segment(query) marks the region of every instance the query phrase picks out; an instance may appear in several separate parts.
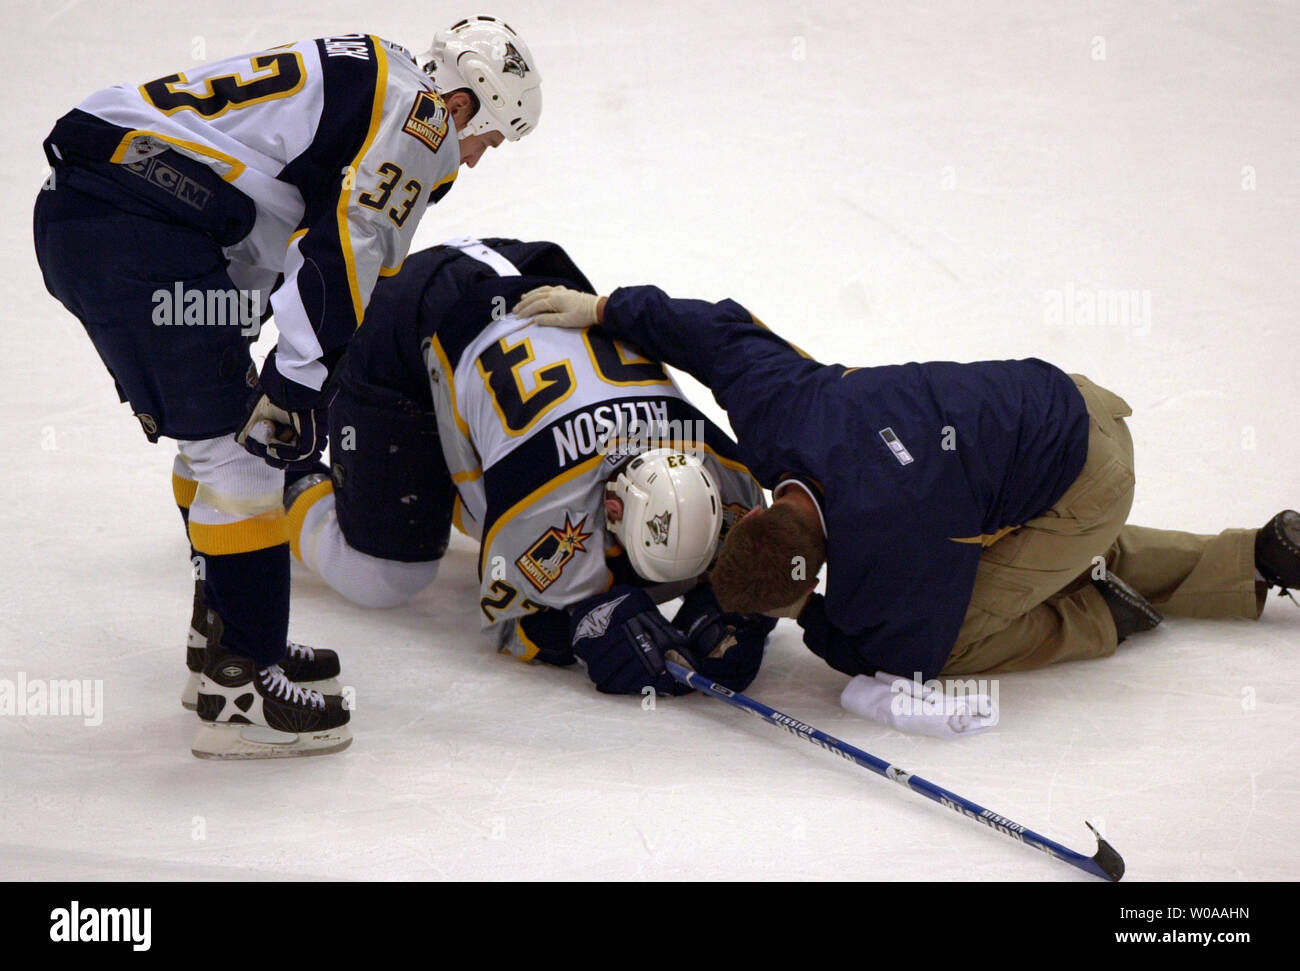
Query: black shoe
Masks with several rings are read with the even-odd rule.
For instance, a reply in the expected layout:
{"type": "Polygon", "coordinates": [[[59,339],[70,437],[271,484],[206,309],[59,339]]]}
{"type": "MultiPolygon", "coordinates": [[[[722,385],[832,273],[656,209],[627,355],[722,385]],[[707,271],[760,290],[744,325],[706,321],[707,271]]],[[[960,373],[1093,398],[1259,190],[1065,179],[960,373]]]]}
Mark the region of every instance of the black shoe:
{"type": "Polygon", "coordinates": [[[1093,579],[1092,582],[1106,603],[1114,621],[1120,643],[1133,634],[1151,630],[1161,623],[1163,616],[1143,597],[1117,576],[1108,571],[1102,580],[1093,579]]]}
{"type": "Polygon", "coordinates": [[[1272,518],[1257,534],[1255,542],[1255,560],[1256,568],[1269,586],[1278,586],[1284,594],[1291,588],[1300,588],[1300,511],[1284,510],[1272,518]]]}

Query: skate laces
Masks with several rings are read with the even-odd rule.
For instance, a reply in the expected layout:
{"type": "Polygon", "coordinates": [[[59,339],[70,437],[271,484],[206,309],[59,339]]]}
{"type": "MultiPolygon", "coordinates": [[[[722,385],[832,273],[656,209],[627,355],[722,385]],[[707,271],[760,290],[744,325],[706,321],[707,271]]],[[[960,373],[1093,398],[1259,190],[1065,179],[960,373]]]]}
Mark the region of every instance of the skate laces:
{"type": "Polygon", "coordinates": [[[302,660],[311,661],[315,659],[315,650],[309,646],[302,645],[292,642],[287,642],[287,653],[296,660],[302,660]]]}
{"type": "Polygon", "coordinates": [[[324,707],[324,696],[314,689],[305,689],[289,679],[279,665],[274,665],[261,670],[261,681],[265,692],[283,701],[298,704],[307,704],[317,708],[324,707]]]}

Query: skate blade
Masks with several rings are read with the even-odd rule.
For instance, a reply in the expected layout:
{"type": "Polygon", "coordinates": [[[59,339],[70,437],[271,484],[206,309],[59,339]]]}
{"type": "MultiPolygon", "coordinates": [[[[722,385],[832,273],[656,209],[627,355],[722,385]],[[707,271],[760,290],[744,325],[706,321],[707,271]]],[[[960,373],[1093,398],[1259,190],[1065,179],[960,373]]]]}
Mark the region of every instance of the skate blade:
{"type": "Polygon", "coordinates": [[[207,760],[246,760],[301,757],[331,754],[346,749],[352,742],[351,730],[346,726],[314,732],[292,733],[280,732],[265,726],[206,722],[201,724],[195,736],[191,750],[195,757],[207,760]]]}

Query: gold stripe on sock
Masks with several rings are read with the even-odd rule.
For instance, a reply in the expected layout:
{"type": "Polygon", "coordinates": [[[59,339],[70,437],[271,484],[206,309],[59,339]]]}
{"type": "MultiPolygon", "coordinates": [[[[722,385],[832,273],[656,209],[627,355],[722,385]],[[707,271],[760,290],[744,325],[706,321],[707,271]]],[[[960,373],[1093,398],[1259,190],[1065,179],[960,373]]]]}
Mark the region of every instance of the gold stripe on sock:
{"type": "Polygon", "coordinates": [[[291,508],[287,512],[286,522],[291,554],[302,563],[303,560],[300,547],[300,536],[307,513],[318,501],[333,492],[332,481],[326,480],[312,486],[296,497],[291,508]]]}
{"type": "Polygon", "coordinates": [[[288,531],[287,520],[282,510],[278,509],[253,518],[218,525],[190,522],[190,538],[197,554],[224,555],[252,552],[284,544],[288,541],[288,531]]]}
{"type": "Polygon", "coordinates": [[[172,472],[172,486],[176,504],[187,511],[193,503],[198,486],[197,481],[184,478],[172,472]]]}

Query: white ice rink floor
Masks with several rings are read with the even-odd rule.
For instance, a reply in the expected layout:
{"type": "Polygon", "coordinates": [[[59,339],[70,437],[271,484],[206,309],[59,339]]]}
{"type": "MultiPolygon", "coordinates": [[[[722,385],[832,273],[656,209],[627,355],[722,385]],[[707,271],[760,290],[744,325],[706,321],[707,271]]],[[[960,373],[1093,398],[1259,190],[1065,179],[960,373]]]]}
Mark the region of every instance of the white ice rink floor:
{"type": "MultiPolygon", "coordinates": [[[[32,252],[30,211],[46,169],[39,144],[56,118],[96,89],[303,37],[368,30],[421,50],[435,29],[472,12],[500,14],[527,37],[545,79],[545,111],[537,134],[489,154],[420,225],[417,247],[466,233],[558,240],[600,288],[654,281],[678,296],[733,297],[818,358],[853,364],[1038,356],[1114,389],[1132,404],[1139,482],[1132,522],[1198,531],[1257,525],[1300,499],[1296,325],[1300,202],[1300,9],[1281,3],[582,3],[227,3],[211,18],[180,17],[172,3],[0,1],[12,91],[3,101],[3,324],[0,328],[0,679],[103,679],[105,712],[98,727],[72,717],[0,716],[0,871],[6,878],[133,879],[418,878],[996,880],[1090,879],[703,696],[659,702],[599,696],[580,671],[525,667],[493,654],[477,632],[473,547],[458,537],[435,585],[408,608],[375,613],[348,605],[310,576],[295,574],[292,636],[340,652],[357,698],[353,747],[341,756],[252,764],[201,763],[188,753],[195,718],[179,707],[190,586],[186,543],[169,493],[170,447],[147,445],[77,322],[45,293],[32,252]],[[1149,296],[1149,316],[1100,325],[1050,319],[1052,296],[1105,289],[1149,296]]],[[[1255,880],[1300,878],[1300,608],[1272,599],[1260,623],[1171,621],[1108,659],[1001,678],[1001,727],[960,742],[911,738],[850,716],[837,705],[843,678],[805,650],[791,621],[779,625],[752,695],[1080,850],[1093,851],[1083,819],[1100,822],[1136,880],[1255,880]]],[[[719,409],[689,380],[685,386],[712,416],[719,409]]]]}

